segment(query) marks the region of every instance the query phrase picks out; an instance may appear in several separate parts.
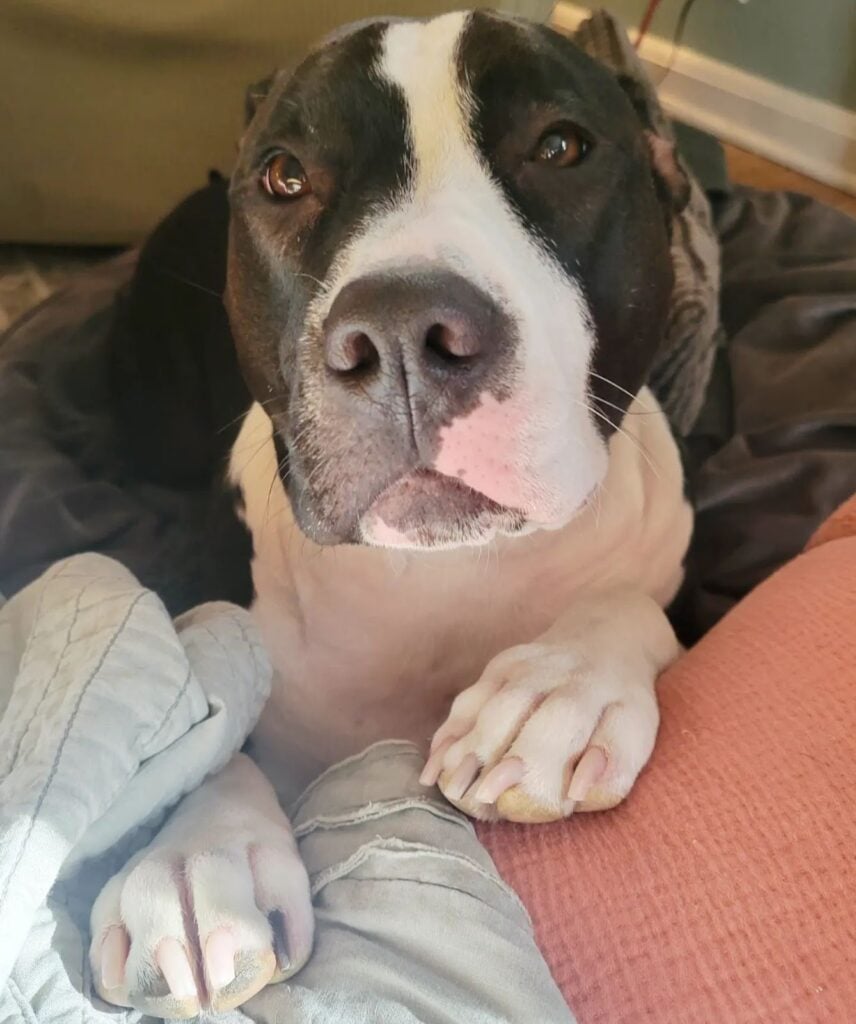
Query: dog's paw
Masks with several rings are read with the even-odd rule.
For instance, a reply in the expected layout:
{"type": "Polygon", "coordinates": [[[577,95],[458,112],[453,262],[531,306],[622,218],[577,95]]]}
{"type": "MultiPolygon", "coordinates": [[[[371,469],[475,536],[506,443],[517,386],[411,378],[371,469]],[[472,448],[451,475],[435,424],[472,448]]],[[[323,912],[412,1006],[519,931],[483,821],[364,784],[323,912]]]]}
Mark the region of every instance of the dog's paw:
{"type": "Polygon", "coordinates": [[[436,783],[452,803],[475,818],[545,823],[565,817],[575,810],[607,810],[625,798],[653,750],[659,719],[654,685],[656,670],[650,660],[594,648],[581,638],[572,643],[539,642],[511,648],[491,661],[479,681],[456,697],[447,720],[435,734],[422,780],[427,786],[436,783]]]}
{"type": "Polygon", "coordinates": [[[198,1014],[203,1007],[219,1012],[239,1006],[266,985],[289,977],[305,963],[312,947],[313,921],[307,874],[295,849],[265,842],[222,846],[185,855],[159,848],[137,860],[107,883],[93,906],[91,960],[96,988],[105,1001],[134,1008],[158,1017],[185,1018],[198,1014]]]}
{"type": "Polygon", "coordinates": [[[250,821],[218,821],[218,809],[198,801],[187,822],[180,819],[107,883],[92,908],[90,957],[96,989],[107,1002],[135,1008],[156,1017],[185,1018],[194,1016],[204,1009],[222,1011],[239,1006],[267,985],[285,979],[301,968],[311,953],[314,925],[308,877],[284,815],[277,820],[252,813],[250,821]],[[209,824],[202,829],[198,818],[208,810],[209,824]]]}

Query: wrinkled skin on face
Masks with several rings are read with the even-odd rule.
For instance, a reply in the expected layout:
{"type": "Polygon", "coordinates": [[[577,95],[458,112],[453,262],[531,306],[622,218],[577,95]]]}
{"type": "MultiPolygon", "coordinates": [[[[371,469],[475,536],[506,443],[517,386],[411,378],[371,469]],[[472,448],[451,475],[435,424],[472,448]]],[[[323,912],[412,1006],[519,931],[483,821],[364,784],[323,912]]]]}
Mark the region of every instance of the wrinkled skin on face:
{"type": "Polygon", "coordinates": [[[293,73],[281,72],[254,93],[230,193],[231,219],[226,301],[241,364],[251,391],[273,419],[283,481],[300,528],[317,542],[437,547],[482,543],[500,534],[563,526],[584,506],[606,474],[608,438],[643,383],[662,337],[670,292],[669,221],[683,182],[668,148],[654,147],[619,83],[566,39],[544,27],[485,13],[449,15],[426,22],[376,22],[345,31],[315,49],[293,73]],[[272,168],[296,194],[270,194],[272,168]]]}

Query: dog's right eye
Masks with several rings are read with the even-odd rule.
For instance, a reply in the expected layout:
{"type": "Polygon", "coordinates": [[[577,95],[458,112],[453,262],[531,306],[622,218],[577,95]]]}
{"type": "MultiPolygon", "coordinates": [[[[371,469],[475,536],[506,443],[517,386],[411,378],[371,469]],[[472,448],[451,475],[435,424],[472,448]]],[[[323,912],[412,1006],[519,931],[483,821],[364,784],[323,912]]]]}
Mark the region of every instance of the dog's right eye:
{"type": "Polygon", "coordinates": [[[583,133],[572,124],[565,122],[554,126],[542,134],[533,153],[532,160],[561,168],[574,166],[580,163],[589,152],[590,145],[583,133]]]}
{"type": "Polygon", "coordinates": [[[308,194],[312,191],[306,171],[298,160],[290,154],[280,153],[270,158],[265,166],[261,181],[264,190],[273,198],[291,200],[299,198],[308,194]]]}

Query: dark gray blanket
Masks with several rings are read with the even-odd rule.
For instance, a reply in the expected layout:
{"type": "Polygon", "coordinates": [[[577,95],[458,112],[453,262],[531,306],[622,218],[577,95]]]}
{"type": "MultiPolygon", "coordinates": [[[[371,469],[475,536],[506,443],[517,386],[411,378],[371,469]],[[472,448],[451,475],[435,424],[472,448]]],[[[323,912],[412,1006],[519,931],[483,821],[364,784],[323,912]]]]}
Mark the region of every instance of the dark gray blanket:
{"type": "MultiPolygon", "coordinates": [[[[223,464],[248,397],[240,380],[221,303],[226,225],[225,188],[216,181],[169,217],[137,257],[129,254],[87,273],[0,337],[0,592],[13,593],[58,559],[81,551],[97,551],[118,558],[146,585],[160,592],[173,614],[209,598],[249,600],[248,543],[221,488],[223,464]]],[[[740,189],[714,196],[714,214],[722,246],[722,322],[728,339],[719,352],[704,409],[687,442],[687,464],[698,513],[685,590],[675,614],[685,640],[699,636],[751,587],[800,550],[819,522],[856,489],[856,221],[804,197],[740,189]]]]}
{"type": "Polygon", "coordinates": [[[802,549],[816,528],[842,502],[856,492],[856,220],[803,195],[736,189],[732,195],[714,198],[715,219],[722,247],[721,319],[727,340],[718,355],[706,403],[690,437],[688,466],[696,508],[696,524],[680,621],[684,635],[693,639],[712,626],[740,598],[802,549]]]}

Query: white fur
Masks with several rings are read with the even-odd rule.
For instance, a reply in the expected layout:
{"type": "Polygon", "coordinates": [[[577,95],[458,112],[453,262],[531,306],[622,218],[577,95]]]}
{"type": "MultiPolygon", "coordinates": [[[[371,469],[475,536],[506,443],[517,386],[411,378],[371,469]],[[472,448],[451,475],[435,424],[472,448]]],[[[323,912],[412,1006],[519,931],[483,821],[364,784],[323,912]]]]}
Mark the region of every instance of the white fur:
{"type": "MultiPolygon", "coordinates": [[[[676,446],[652,395],[643,390],[609,444],[609,472],[595,499],[565,528],[498,540],[490,548],[404,552],[345,546],[320,549],[299,532],[279,479],[270,421],[260,405],[251,407],[233,451],[229,473],[242,489],[254,545],[253,574],[258,597],[253,608],[276,666],[275,690],[253,738],[266,776],[277,781],[285,801],[321,768],[381,738],[402,737],[424,743],[448,715],[442,734],[461,737],[446,755],[447,776],[469,752],[487,768],[506,755],[521,758],[527,769],[521,788],[533,803],[557,816],[572,809],[566,797],[569,767],[589,744],[606,750],[609,765],[592,807],[623,799],[650,755],[659,722],[653,686],[658,673],[677,653],[677,643],[662,609],[678,589],[691,523],[676,446]]],[[[265,913],[280,906],[297,927],[293,943],[298,963],[310,953],[312,925],[308,883],[286,820],[261,772],[242,756],[183,803],[152,845],[108,884],[93,909],[91,959],[98,978],[103,938],[117,924],[129,932],[131,944],[122,989],[101,992],[111,1000],[145,1007],[145,981],[157,976],[156,949],[173,936],[198,957],[211,930],[226,928],[242,951],[270,949],[271,936],[265,913]],[[180,903],[186,886],[199,927],[188,935],[180,903]]],[[[456,802],[477,817],[497,813],[466,796],[456,802]]]]}
{"type": "MultiPolygon", "coordinates": [[[[594,500],[565,528],[496,540],[489,548],[403,552],[364,547],[317,547],[298,530],[278,476],[271,422],[259,404],[251,408],[232,453],[230,475],[243,491],[254,547],[255,613],[276,668],[275,690],[254,735],[259,762],[286,802],[322,767],[385,737],[408,738],[424,744],[446,717],[442,734],[461,737],[445,756],[444,787],[465,755],[475,753],[486,770],[504,756],[521,757],[527,771],[520,787],[533,804],[557,817],[572,810],[566,795],[569,768],[586,746],[597,745],[608,754],[608,769],[590,806],[607,806],[625,797],[651,753],[659,721],[653,682],[678,649],[663,608],[676,593],[691,528],[691,511],[683,498],[681,464],[668,427],[650,392],[642,391],[609,444],[609,471],[594,500]]],[[[145,1007],[145,980],[158,976],[154,952],[171,936],[197,954],[212,929],[226,928],[244,952],[271,948],[266,911],[280,906],[298,926],[294,942],[299,964],[309,953],[313,926],[307,879],[286,820],[258,769],[241,756],[183,803],[149,849],[108,884],[93,909],[91,959],[98,978],[103,940],[110,926],[121,925],[130,933],[131,946],[121,990],[101,991],[109,1000],[145,1007]],[[200,930],[188,935],[181,910],[182,887],[187,885],[200,930]]],[[[455,801],[475,816],[494,817],[497,810],[474,803],[469,794],[455,801]]],[[[168,1012],[195,1013],[192,1001],[168,1012]]]]}
{"type": "MultiPolygon", "coordinates": [[[[659,673],[678,656],[678,644],[666,616],[652,597],[623,585],[587,595],[535,641],[503,651],[488,664],[478,682],[458,695],[436,740],[456,738],[443,755],[441,785],[446,785],[466,757],[473,753],[484,774],[505,758],[519,758],[526,770],[520,785],[530,804],[542,814],[559,818],[579,809],[595,809],[616,804],[626,796],[653,751],[659,716],[654,686],[659,673]],[[580,807],[567,794],[572,767],[590,746],[597,746],[607,755],[607,770],[580,807]]],[[[475,817],[496,817],[497,809],[478,802],[474,785],[456,803],[475,817]]],[[[502,800],[497,810],[502,817],[502,800]]]]}
{"type": "MultiPolygon", "coordinates": [[[[278,475],[270,421],[260,405],[252,406],[233,451],[229,475],[242,488],[253,543],[254,610],[276,669],[275,689],[254,737],[264,771],[287,800],[321,769],[381,738],[400,737],[426,745],[433,731],[457,741],[445,751],[443,787],[468,755],[485,771],[505,756],[520,758],[526,769],[520,787],[529,800],[555,816],[570,812],[567,790],[570,767],[592,743],[606,752],[608,764],[592,806],[604,806],[625,796],[651,752],[658,726],[654,679],[678,650],[663,609],[677,591],[691,526],[676,446],[651,394],[643,389],[607,446],[598,434],[586,392],[594,339],[581,290],[521,224],[483,165],[466,129],[467,96],[457,81],[453,59],[465,16],[456,13],[423,24],[397,23],[388,28],[378,74],[401,89],[407,103],[414,154],[413,186],[368,218],[336,262],[329,286],[310,309],[309,327],[319,328],[340,289],[359,275],[431,262],[465,275],[501,303],[522,338],[509,399],[499,404],[491,397],[444,429],[436,469],[453,475],[463,465],[468,483],[499,502],[525,511],[534,531],[477,548],[392,551],[366,546],[318,547],[299,532],[278,475]]],[[[126,929],[132,939],[123,985],[105,996],[140,1006],[147,979],[158,978],[157,949],[170,937],[201,957],[210,932],[225,928],[242,951],[270,951],[269,910],[281,907],[296,925],[292,940],[298,962],[307,957],[313,928],[307,881],[286,820],[258,769],[241,757],[182,804],[151,847],[107,885],[93,909],[92,963],[98,977],[105,935],[112,926],[126,929]],[[181,897],[189,901],[196,924],[188,935],[181,897]]],[[[474,814],[488,815],[466,795],[459,802],[474,814]]]]}
{"type": "Polygon", "coordinates": [[[256,988],[246,990],[243,1001],[272,980],[298,970],[310,955],[314,925],[308,878],[286,818],[268,781],[245,755],[237,755],[227,767],[183,801],[149,847],[139,853],[101,891],[92,909],[90,956],[97,988],[108,1001],[140,1007],[161,1016],[191,1016],[218,994],[207,975],[208,941],[221,928],[231,937],[238,958],[258,956],[264,972],[251,980],[256,988]],[[160,972],[158,953],[167,939],[177,940],[186,952],[188,963],[200,965],[205,973],[185,992],[174,992],[181,1002],[176,1008],[152,1003],[160,972]],[[102,983],[102,950],[109,931],[116,928],[126,931],[129,947],[122,986],[108,989],[102,983]],[[291,964],[287,972],[273,971],[269,960],[275,945],[268,913],[279,910],[287,923],[287,938],[291,964]],[[206,1001],[202,986],[209,989],[206,1001]]]}
{"type": "MultiPolygon", "coordinates": [[[[383,57],[377,74],[399,88],[406,102],[413,153],[412,185],[404,194],[392,197],[383,211],[373,211],[333,265],[326,287],[307,313],[307,329],[318,329],[340,290],[357,277],[384,271],[400,271],[410,265],[440,267],[460,273],[496,300],[515,324],[522,340],[504,418],[496,420],[489,455],[509,466],[502,479],[469,449],[454,468],[466,468],[465,481],[496,501],[523,511],[533,526],[554,526],[565,521],[579,508],[606,472],[606,450],[587,402],[587,382],[594,341],[586,304],[578,284],[567,276],[540,242],[524,227],[484,165],[469,133],[467,115],[472,100],[459,84],[455,62],[456,48],[467,15],[456,12],[425,23],[394,23],[385,32],[383,57]]],[[[446,429],[437,469],[448,461],[448,451],[469,428],[463,418],[446,429]]],[[[364,532],[372,539],[370,522],[364,532]]]]}
{"type": "MultiPolygon", "coordinates": [[[[497,540],[487,548],[461,548],[450,551],[390,551],[362,546],[318,547],[300,533],[277,475],[271,421],[257,404],[248,415],[233,452],[230,474],[242,489],[254,545],[253,574],[257,596],[254,611],[277,670],[277,687],[255,736],[265,770],[282,784],[286,799],[321,768],[381,738],[400,737],[424,743],[447,713],[453,697],[478,679],[492,658],[509,647],[536,640],[570,610],[611,589],[648,597],[660,609],[670,601],[681,583],[681,562],[688,543],[692,517],[682,493],[682,473],[675,442],[653,396],[646,389],[630,407],[622,429],[609,443],[609,474],[590,504],[564,528],[497,540]]],[[[630,613],[613,617],[610,642],[633,651],[637,636],[630,613]]],[[[650,671],[637,681],[650,689],[650,671]]]]}

